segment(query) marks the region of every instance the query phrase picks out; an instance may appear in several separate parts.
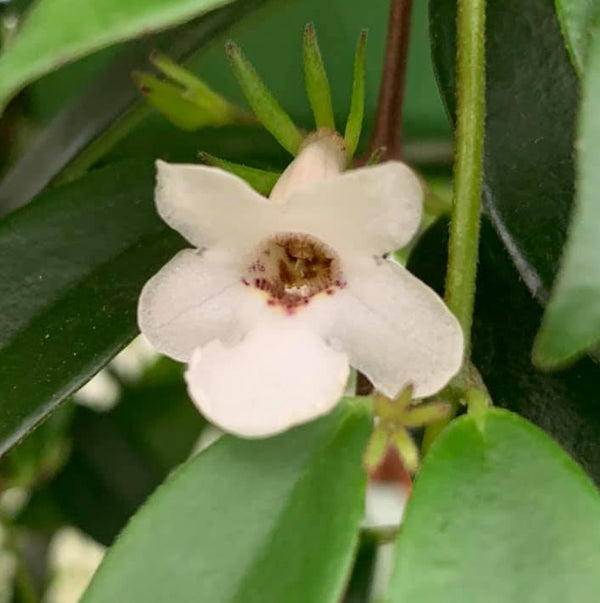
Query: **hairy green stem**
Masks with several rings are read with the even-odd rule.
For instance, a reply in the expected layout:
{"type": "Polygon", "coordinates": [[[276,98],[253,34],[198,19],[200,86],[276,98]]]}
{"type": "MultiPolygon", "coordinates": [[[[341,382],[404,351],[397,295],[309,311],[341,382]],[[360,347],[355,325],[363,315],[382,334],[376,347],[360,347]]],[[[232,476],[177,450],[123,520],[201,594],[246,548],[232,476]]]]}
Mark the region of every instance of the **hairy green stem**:
{"type": "Polygon", "coordinates": [[[454,175],[454,198],[450,229],[449,252],[445,299],[449,307],[454,313],[462,326],[465,339],[465,359],[470,355],[470,338],[474,301],[480,227],[485,101],[485,0],[458,0],[457,39],[457,107],[456,152],[454,175]]]}
{"type": "MultiPolygon", "coordinates": [[[[448,306],[460,322],[464,335],[464,361],[462,370],[455,380],[455,386],[461,389],[464,385],[469,365],[472,321],[475,295],[481,212],[485,102],[485,0],[458,0],[457,27],[457,106],[456,151],[454,174],[454,197],[451,220],[445,300],[448,306]]],[[[458,402],[453,402],[454,412],[448,417],[429,426],[424,436],[424,449],[428,448],[437,435],[450,420],[458,407],[458,402]]]]}

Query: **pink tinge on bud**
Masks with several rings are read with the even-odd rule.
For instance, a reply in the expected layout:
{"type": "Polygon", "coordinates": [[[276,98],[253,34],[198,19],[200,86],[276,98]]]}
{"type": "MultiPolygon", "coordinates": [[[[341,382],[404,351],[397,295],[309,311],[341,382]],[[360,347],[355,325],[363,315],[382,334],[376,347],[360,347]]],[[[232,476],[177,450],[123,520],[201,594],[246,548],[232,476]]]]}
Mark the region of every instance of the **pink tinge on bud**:
{"type": "Polygon", "coordinates": [[[332,130],[319,130],[308,136],[296,158],[290,163],[277,182],[270,195],[270,199],[275,203],[285,203],[292,193],[301,188],[316,182],[338,176],[346,167],[346,156],[344,143],[342,137],[336,132],[332,130]]]}

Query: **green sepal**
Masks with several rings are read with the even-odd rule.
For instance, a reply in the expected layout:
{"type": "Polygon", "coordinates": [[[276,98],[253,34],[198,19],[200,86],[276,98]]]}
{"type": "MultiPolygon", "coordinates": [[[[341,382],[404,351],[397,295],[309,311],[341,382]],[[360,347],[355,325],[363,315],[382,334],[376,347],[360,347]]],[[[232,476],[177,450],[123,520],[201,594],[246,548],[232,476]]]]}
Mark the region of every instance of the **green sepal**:
{"type": "Polygon", "coordinates": [[[419,469],[419,450],[407,429],[399,428],[392,435],[392,440],[396,448],[406,470],[414,474],[419,469]]]}
{"type": "Polygon", "coordinates": [[[268,196],[275,185],[281,174],[277,172],[260,169],[232,162],[216,157],[205,152],[200,152],[200,157],[207,165],[218,167],[235,175],[243,179],[255,190],[262,195],[268,196]]]}
{"type": "Polygon", "coordinates": [[[266,86],[252,65],[244,55],[239,47],[233,41],[227,41],[226,50],[235,76],[249,104],[257,118],[263,125],[285,149],[293,155],[297,154],[303,139],[303,135],[266,86]]]}
{"type": "Polygon", "coordinates": [[[387,150],[387,146],[381,146],[373,150],[373,151],[367,160],[366,164],[367,166],[376,165],[380,163],[387,150]]]}
{"type": "Polygon", "coordinates": [[[325,128],[335,130],[335,123],[329,82],[327,74],[319,47],[315,28],[312,23],[308,23],[305,28],[303,40],[303,59],[306,89],[309,102],[314,115],[317,129],[325,128]]]}
{"type": "Polygon", "coordinates": [[[250,123],[253,119],[251,115],[231,103],[214,91],[192,73],[159,53],[153,53],[151,61],[159,71],[167,77],[164,81],[151,74],[142,72],[134,72],[133,78],[142,93],[157,110],[176,126],[183,130],[191,131],[207,126],[221,126],[240,123],[250,123]]]}
{"type": "Polygon", "coordinates": [[[359,142],[363,122],[365,98],[365,56],[367,36],[367,30],[363,30],[360,35],[355,55],[353,81],[351,103],[344,136],[347,152],[348,163],[351,162],[359,142]]]}
{"type": "Polygon", "coordinates": [[[372,471],[376,469],[383,460],[388,447],[389,439],[389,432],[379,425],[374,427],[363,455],[363,465],[367,471],[372,471]]]}

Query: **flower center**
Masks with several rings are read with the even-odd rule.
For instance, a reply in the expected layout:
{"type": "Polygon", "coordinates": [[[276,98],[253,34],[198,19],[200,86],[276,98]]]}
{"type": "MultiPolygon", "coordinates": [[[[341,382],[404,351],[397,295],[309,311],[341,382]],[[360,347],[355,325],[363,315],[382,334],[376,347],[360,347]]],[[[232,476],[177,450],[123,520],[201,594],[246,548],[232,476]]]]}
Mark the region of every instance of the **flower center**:
{"type": "Polygon", "coordinates": [[[341,271],[339,258],[335,251],[321,241],[309,235],[298,233],[281,233],[267,239],[260,244],[252,255],[243,279],[243,283],[265,292],[268,296],[267,302],[271,305],[280,305],[289,310],[301,305],[308,304],[311,298],[321,292],[331,295],[336,289],[345,286],[341,271]]]}

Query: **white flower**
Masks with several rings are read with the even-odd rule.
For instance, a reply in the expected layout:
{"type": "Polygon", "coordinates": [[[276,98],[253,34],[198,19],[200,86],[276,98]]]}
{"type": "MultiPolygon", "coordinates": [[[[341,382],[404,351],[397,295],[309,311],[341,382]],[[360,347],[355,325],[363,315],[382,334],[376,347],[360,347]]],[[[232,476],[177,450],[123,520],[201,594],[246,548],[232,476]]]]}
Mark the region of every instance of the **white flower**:
{"type": "Polygon", "coordinates": [[[417,178],[407,166],[396,161],[343,173],[346,158],[338,136],[318,134],[309,137],[301,152],[281,176],[268,200],[240,179],[218,168],[196,165],[172,165],[158,160],[157,208],[161,217],[197,248],[181,251],[146,284],[140,297],[138,314],[141,331],[160,352],[189,364],[185,376],[193,402],[208,419],[225,430],[247,437],[269,436],[328,412],[341,397],[351,365],[366,374],[381,393],[394,398],[408,383],[413,383],[415,397],[429,396],[440,390],[460,368],[464,346],[460,326],[439,297],[401,266],[384,258],[386,253],[408,244],[421,220],[422,190],[417,178]]]}

